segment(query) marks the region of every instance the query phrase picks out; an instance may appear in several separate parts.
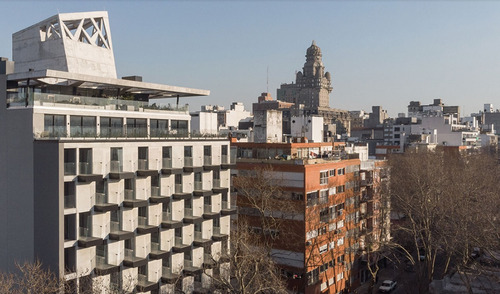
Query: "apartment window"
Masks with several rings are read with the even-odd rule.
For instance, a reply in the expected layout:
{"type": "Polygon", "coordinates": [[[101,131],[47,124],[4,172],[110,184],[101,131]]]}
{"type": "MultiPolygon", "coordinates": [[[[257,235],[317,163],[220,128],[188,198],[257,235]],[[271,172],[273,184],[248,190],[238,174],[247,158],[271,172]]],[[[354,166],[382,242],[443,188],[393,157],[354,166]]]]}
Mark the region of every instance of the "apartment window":
{"type": "Polygon", "coordinates": [[[189,167],[192,166],[193,166],[193,161],[192,146],[184,146],[184,165],[189,167]]]}
{"type": "Polygon", "coordinates": [[[164,146],[162,149],[162,164],[163,168],[172,168],[172,147],[170,146],[164,146]]]}
{"type": "Polygon", "coordinates": [[[294,200],[303,200],[303,194],[301,193],[292,192],[291,195],[291,199],[294,200]]]}
{"type": "Polygon", "coordinates": [[[100,136],[103,137],[122,137],[123,135],[123,118],[111,117],[101,117],[100,120],[100,136]]]}
{"type": "Polygon", "coordinates": [[[326,234],[327,230],[327,228],[328,227],[324,226],[318,229],[318,235],[322,235],[326,234]]]}
{"type": "Polygon", "coordinates": [[[122,172],[123,170],[123,152],[122,148],[111,148],[110,151],[110,172],[122,172]]]}
{"type": "Polygon", "coordinates": [[[211,165],[212,163],[212,151],[211,146],[204,146],[204,165],[211,165]]]}
{"type": "Polygon", "coordinates": [[[138,169],[141,170],[148,170],[149,166],[148,165],[148,147],[138,147],[138,169]]]}
{"type": "Polygon", "coordinates": [[[329,176],[331,177],[335,176],[336,172],[336,171],[337,170],[333,169],[329,171],[329,176]]]}
{"type": "Polygon", "coordinates": [[[150,136],[153,137],[166,137],[168,134],[168,120],[163,120],[151,119],[150,122],[150,136]]]}
{"type": "Polygon", "coordinates": [[[317,268],[307,273],[308,285],[311,285],[316,283],[319,279],[319,269],[317,268]]]}
{"type": "Polygon", "coordinates": [[[127,127],[126,125],[127,132],[127,136],[130,137],[146,137],[147,135],[147,119],[127,118],[126,120],[127,127]]]}
{"type": "Polygon", "coordinates": [[[171,129],[174,134],[182,134],[184,135],[188,133],[188,121],[186,120],[172,120],[171,123],[171,129]]]}
{"type": "Polygon", "coordinates": [[[194,215],[192,213],[192,200],[190,199],[185,199],[184,202],[184,212],[185,216],[190,216],[194,215]]]}
{"type": "Polygon", "coordinates": [[[92,174],[92,149],[90,148],[80,148],[79,151],[79,170],[80,174],[92,174]]]}
{"type": "Polygon", "coordinates": [[[319,202],[320,204],[324,204],[328,202],[328,190],[321,190],[320,193],[319,202]]]}
{"type": "Polygon", "coordinates": [[[151,176],[151,196],[160,196],[160,184],[159,175],[157,174],[151,176]]]}
{"type": "Polygon", "coordinates": [[[320,210],[320,222],[324,222],[324,223],[329,221],[329,208],[325,208],[320,210]]]}
{"type": "Polygon", "coordinates": [[[307,193],[307,205],[309,206],[316,205],[318,202],[318,198],[319,196],[317,191],[313,192],[307,193]]]}
{"type": "Polygon", "coordinates": [[[41,136],[56,137],[65,137],[66,135],[66,116],[64,115],[57,115],[45,114],[44,117],[44,134],[41,136]]]}
{"type": "Polygon", "coordinates": [[[340,177],[340,175],[344,175],[345,173],[345,168],[341,168],[337,170],[337,173],[340,177]]]}
{"type": "Polygon", "coordinates": [[[64,218],[64,239],[67,240],[76,240],[76,216],[75,214],[71,214],[69,215],[65,215],[64,218]]]}
{"type": "Polygon", "coordinates": [[[342,186],[337,186],[336,188],[336,192],[338,193],[342,193],[345,192],[345,185],[340,185],[342,186]]]}
{"type": "Polygon", "coordinates": [[[64,174],[67,175],[75,175],[76,173],[76,149],[64,149],[64,174]]]}
{"type": "Polygon", "coordinates": [[[228,146],[226,145],[222,145],[221,148],[221,162],[225,164],[229,163],[228,158],[228,146]]]}
{"type": "Polygon", "coordinates": [[[400,134],[395,134],[394,137],[395,138],[399,139],[400,138],[400,134]]]}
{"type": "Polygon", "coordinates": [[[319,247],[319,253],[322,254],[326,252],[327,252],[328,248],[328,244],[326,244],[319,247]]]}
{"type": "Polygon", "coordinates": [[[344,273],[342,272],[338,274],[337,273],[336,280],[337,282],[343,279],[344,277],[344,273]]]}
{"type": "Polygon", "coordinates": [[[75,182],[71,181],[72,182],[64,182],[64,208],[74,208],[76,207],[75,194],[75,182]]]}
{"type": "Polygon", "coordinates": [[[70,116],[70,137],[96,137],[96,117],[86,116],[70,116]]]}
{"type": "Polygon", "coordinates": [[[400,131],[400,127],[396,127],[395,126],[394,131],[399,132],[400,131]]]}
{"type": "Polygon", "coordinates": [[[135,198],[134,194],[135,190],[135,183],[134,179],[125,179],[124,182],[124,191],[125,195],[124,196],[125,200],[134,200],[135,198]]]}
{"type": "Polygon", "coordinates": [[[328,171],[321,171],[320,174],[320,185],[324,185],[328,184],[328,171]]]}
{"type": "Polygon", "coordinates": [[[213,173],[213,187],[221,187],[220,172],[219,170],[214,170],[213,173]]]}
{"type": "Polygon", "coordinates": [[[91,237],[91,217],[90,212],[86,212],[84,213],[80,213],[79,216],[80,237],[91,237]]]}
{"type": "Polygon", "coordinates": [[[182,184],[182,174],[176,174],[175,177],[175,193],[182,193],[183,189],[182,184]]]}

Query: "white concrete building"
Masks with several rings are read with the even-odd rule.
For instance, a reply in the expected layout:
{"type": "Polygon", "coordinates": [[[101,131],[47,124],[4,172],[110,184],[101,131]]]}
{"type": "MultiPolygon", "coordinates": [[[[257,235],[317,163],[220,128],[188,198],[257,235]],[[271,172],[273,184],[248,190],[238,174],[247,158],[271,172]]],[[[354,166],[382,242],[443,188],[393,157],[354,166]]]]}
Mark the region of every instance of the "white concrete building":
{"type": "Polygon", "coordinates": [[[129,80],[116,79],[109,27],[106,12],[58,14],[13,35],[13,61],[0,59],[0,190],[0,263],[0,271],[13,270],[15,262],[41,260],[43,264],[69,281],[75,294],[90,285],[81,283],[84,278],[102,286],[137,293],[170,293],[177,289],[188,293],[210,287],[210,280],[203,270],[212,271],[216,263],[226,270],[229,266],[223,256],[229,252],[230,215],[235,213],[230,197],[230,169],[233,163],[228,139],[203,139],[190,135],[190,116],[186,107],[155,107],[148,103],[149,98],[173,98],[208,95],[209,91],[129,80]],[[54,56],[33,53],[37,47],[59,46],[54,56]],[[98,34],[89,36],[86,29],[92,23],[98,34]]]}
{"type": "Polygon", "coordinates": [[[307,138],[309,142],[317,142],[315,143],[323,142],[324,132],[324,118],[320,116],[292,116],[291,121],[291,133],[292,137],[307,138]]]}

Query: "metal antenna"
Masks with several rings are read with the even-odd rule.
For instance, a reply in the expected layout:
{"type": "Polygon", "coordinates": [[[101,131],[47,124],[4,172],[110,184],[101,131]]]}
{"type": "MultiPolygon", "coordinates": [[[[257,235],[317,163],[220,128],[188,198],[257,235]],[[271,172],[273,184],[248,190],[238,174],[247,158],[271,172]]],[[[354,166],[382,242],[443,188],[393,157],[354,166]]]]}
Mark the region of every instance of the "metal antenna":
{"type": "Polygon", "coordinates": [[[267,66],[267,74],[266,89],[267,87],[266,92],[269,93],[269,66],[267,66]]]}

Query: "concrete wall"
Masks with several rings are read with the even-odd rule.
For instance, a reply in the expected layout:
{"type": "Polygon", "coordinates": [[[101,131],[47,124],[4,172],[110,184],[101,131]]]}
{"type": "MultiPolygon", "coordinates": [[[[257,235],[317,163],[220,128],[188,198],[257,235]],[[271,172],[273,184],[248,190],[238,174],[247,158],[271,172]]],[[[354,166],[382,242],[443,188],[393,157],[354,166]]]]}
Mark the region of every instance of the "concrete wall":
{"type": "Polygon", "coordinates": [[[32,123],[32,110],[28,108],[12,109],[6,109],[6,75],[0,74],[0,129],[0,236],[0,270],[4,271],[14,269],[14,262],[33,261],[34,256],[34,158],[32,123]]]}

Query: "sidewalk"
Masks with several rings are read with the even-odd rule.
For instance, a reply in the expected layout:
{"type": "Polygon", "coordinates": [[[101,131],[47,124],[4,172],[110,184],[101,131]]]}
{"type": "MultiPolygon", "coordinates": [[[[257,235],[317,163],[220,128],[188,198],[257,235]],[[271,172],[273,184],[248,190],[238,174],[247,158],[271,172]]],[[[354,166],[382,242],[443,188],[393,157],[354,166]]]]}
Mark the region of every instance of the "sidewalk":
{"type": "MultiPolygon", "coordinates": [[[[403,272],[399,269],[395,269],[393,264],[392,263],[388,263],[387,267],[379,269],[378,276],[378,283],[375,284],[373,289],[373,293],[378,293],[378,288],[382,283],[385,280],[394,280],[398,282],[399,285],[400,281],[400,276],[401,276],[403,272]]],[[[352,293],[361,294],[366,294],[368,290],[370,282],[371,281],[367,281],[359,287],[352,292],[352,293]]]]}

